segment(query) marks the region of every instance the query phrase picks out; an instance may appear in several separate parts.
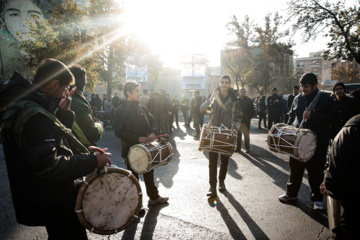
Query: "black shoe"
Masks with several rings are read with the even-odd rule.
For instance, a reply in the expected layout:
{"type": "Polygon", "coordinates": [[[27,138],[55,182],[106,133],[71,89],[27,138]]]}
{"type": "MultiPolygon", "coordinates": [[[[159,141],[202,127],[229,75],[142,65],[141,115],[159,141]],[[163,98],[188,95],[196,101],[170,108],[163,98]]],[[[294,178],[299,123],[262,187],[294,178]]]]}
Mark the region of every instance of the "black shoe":
{"type": "Polygon", "coordinates": [[[219,188],[218,188],[220,192],[224,192],[226,189],[224,182],[220,182],[219,184],[219,188]]]}
{"type": "Polygon", "coordinates": [[[216,189],[217,188],[213,188],[211,186],[207,194],[205,194],[209,197],[213,197],[217,196],[216,189]]]}

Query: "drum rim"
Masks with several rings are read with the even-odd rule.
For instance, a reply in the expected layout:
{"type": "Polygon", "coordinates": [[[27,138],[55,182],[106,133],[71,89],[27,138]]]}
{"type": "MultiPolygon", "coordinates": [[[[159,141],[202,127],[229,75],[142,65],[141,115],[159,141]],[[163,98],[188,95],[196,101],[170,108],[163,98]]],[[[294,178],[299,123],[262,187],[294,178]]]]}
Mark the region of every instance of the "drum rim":
{"type": "Polygon", "coordinates": [[[146,170],[142,171],[143,170],[138,170],[134,168],[133,169],[133,165],[130,159],[130,155],[131,151],[135,148],[141,148],[146,151],[145,152],[148,157],[148,159],[152,159],[152,157],[149,151],[147,151],[148,149],[144,146],[146,145],[150,145],[146,143],[139,143],[141,144],[137,144],[131,147],[128,154],[128,158],[129,164],[132,170],[139,174],[143,174],[146,173],[151,170],[151,165],[149,161],[147,164],[146,170]]]}
{"type": "MultiPolygon", "coordinates": [[[[89,184],[82,182],[78,190],[76,200],[75,211],[78,217],[80,223],[87,229],[91,232],[102,235],[109,235],[118,233],[125,229],[132,224],[136,217],[134,216],[122,226],[116,229],[112,230],[105,230],[99,229],[93,226],[86,220],[82,210],[82,201],[86,190],[92,181],[93,182],[98,177],[97,173],[98,169],[96,169],[86,177],[86,182],[89,184]]],[[[101,175],[109,173],[120,173],[130,178],[136,186],[137,190],[139,194],[139,202],[134,215],[139,215],[140,210],[142,206],[142,190],[140,185],[138,181],[131,171],[124,169],[116,167],[108,167],[101,169],[101,175]]]]}

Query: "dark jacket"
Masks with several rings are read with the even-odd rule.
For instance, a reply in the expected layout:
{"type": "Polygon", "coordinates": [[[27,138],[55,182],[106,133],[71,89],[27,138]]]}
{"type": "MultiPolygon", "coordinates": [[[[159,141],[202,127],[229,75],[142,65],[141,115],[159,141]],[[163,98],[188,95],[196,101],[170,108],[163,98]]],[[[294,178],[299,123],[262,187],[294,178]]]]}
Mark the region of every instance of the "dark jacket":
{"type": "MultiPolygon", "coordinates": [[[[316,134],[318,147],[322,147],[324,148],[328,145],[330,129],[330,125],[332,125],[334,120],[337,116],[336,106],[333,100],[326,94],[322,93],[319,98],[316,105],[311,112],[310,120],[305,121],[302,127],[311,130],[316,134]]],[[[303,119],[303,114],[305,110],[311,103],[313,101],[319,90],[315,90],[310,96],[306,96],[302,93],[297,95],[295,98],[291,108],[289,111],[289,117],[288,124],[298,128],[301,123],[303,119]]]]}
{"type": "Polygon", "coordinates": [[[147,137],[151,133],[158,134],[158,128],[156,120],[147,108],[139,103],[139,102],[123,100],[115,111],[114,120],[114,131],[117,137],[121,139],[123,146],[122,157],[126,158],[129,150],[132,146],[139,143],[138,140],[139,137],[147,137]]]}
{"type": "Polygon", "coordinates": [[[147,107],[151,114],[157,119],[159,119],[162,111],[162,104],[159,98],[160,97],[155,96],[154,97],[150,97],[150,98],[147,104],[147,107]]]}
{"type": "MultiPolygon", "coordinates": [[[[57,108],[60,99],[56,98],[47,97],[40,91],[30,84],[28,88],[34,88],[33,92],[25,96],[22,100],[30,100],[32,104],[26,106],[15,105],[8,109],[1,121],[2,130],[1,133],[3,142],[5,157],[13,202],[18,223],[34,226],[46,225],[47,219],[47,213],[50,209],[59,205],[66,206],[73,208],[75,205],[76,193],[74,184],[74,180],[90,173],[97,167],[97,158],[92,154],[88,153],[75,155],[68,144],[64,134],[55,123],[47,116],[39,112],[31,117],[25,122],[24,117],[25,111],[31,108],[35,108],[44,109],[51,114],[55,114],[60,120],[67,119],[63,122],[66,127],[71,128],[74,115],[72,111],[64,111],[57,108]],[[18,129],[17,122],[24,120],[23,128],[18,129]],[[13,109],[14,115],[9,114],[13,109]]],[[[26,79],[16,79],[25,83],[26,79]]]]}
{"type": "MultiPolygon", "coordinates": [[[[241,115],[242,117],[241,111],[238,100],[237,99],[236,93],[230,89],[229,92],[228,98],[224,104],[219,97],[214,102],[212,106],[213,110],[209,123],[209,125],[220,127],[222,124],[226,127],[230,129],[232,124],[232,118],[233,116],[234,124],[234,129],[235,127],[238,131],[239,130],[241,121],[241,115]],[[234,112],[234,117],[233,115],[234,112]]],[[[205,112],[205,108],[210,105],[210,98],[203,103],[202,104],[200,108],[202,114],[205,112]]]]}
{"type": "Polygon", "coordinates": [[[277,95],[272,95],[267,98],[267,103],[268,111],[269,115],[281,115],[282,113],[282,100],[281,96],[277,95]]]}
{"type": "Polygon", "coordinates": [[[287,100],[287,108],[290,109],[294,99],[296,96],[293,94],[289,94],[287,100]]]}
{"type": "Polygon", "coordinates": [[[259,113],[265,113],[266,111],[266,104],[265,99],[260,99],[259,104],[259,113]]]}
{"type": "Polygon", "coordinates": [[[339,200],[342,208],[341,214],[337,228],[335,230],[339,239],[358,239],[358,234],[357,230],[358,224],[358,216],[360,209],[356,195],[356,192],[360,183],[358,174],[360,166],[360,152],[358,148],[360,145],[360,115],[357,115],[350,119],[335,138],[329,155],[329,166],[325,172],[325,186],[330,196],[335,199],[339,200]]]}
{"type": "Polygon", "coordinates": [[[360,113],[360,111],[359,107],[357,103],[353,98],[346,96],[344,96],[340,101],[335,98],[334,101],[336,105],[339,112],[339,113],[338,117],[334,123],[334,124],[331,129],[331,138],[334,139],[337,134],[348,120],[354,116],[360,113]]]}
{"type": "Polygon", "coordinates": [[[196,95],[192,97],[190,103],[190,110],[191,114],[201,115],[199,114],[201,114],[200,109],[201,103],[202,105],[202,100],[201,96],[197,95],[196,95]]]}
{"type": "Polygon", "coordinates": [[[86,146],[96,145],[95,143],[99,140],[103,133],[103,129],[100,123],[95,123],[92,117],[91,112],[91,107],[84,95],[81,91],[76,90],[72,98],[71,110],[75,112],[75,121],[72,129],[77,138],[81,141],[80,142],[86,146]]]}
{"type": "Polygon", "coordinates": [[[255,113],[255,110],[253,102],[251,99],[245,96],[243,99],[239,98],[239,105],[242,112],[242,122],[249,124],[250,124],[251,118],[254,117],[255,113]]]}

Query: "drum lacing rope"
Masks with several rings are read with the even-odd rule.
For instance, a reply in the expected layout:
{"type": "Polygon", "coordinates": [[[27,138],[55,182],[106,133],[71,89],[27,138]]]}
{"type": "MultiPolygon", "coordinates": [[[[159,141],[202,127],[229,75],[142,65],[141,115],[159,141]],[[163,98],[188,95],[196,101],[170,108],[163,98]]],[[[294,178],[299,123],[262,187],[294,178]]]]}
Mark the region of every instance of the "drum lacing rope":
{"type": "Polygon", "coordinates": [[[273,143],[276,143],[275,137],[277,137],[277,145],[273,144],[270,144],[269,148],[275,150],[280,153],[284,153],[295,159],[299,159],[301,157],[296,157],[296,156],[287,152],[282,151],[279,147],[283,147],[297,149],[299,148],[293,145],[293,144],[282,138],[280,137],[283,135],[294,135],[291,133],[282,132],[280,128],[279,128],[275,125],[272,126],[278,131],[277,134],[270,134],[271,139],[272,137],[273,143]],[[282,140],[289,145],[280,145],[280,141],[282,140]]]}
{"type": "Polygon", "coordinates": [[[81,209],[77,210],[76,207],[76,205],[74,211],[77,213],[82,213],[84,211],[81,209]]]}
{"type": "MultiPolygon", "coordinates": [[[[168,159],[173,156],[173,153],[168,156],[164,159],[162,159],[162,150],[166,148],[165,147],[163,148],[160,147],[160,145],[156,145],[148,150],[151,150],[149,151],[157,150],[157,152],[153,158],[151,162],[153,162],[160,153],[160,161],[159,161],[161,164],[162,165],[167,162],[168,159]]],[[[151,168],[150,170],[154,168],[156,167],[151,168]]]]}
{"type": "MultiPolygon", "coordinates": [[[[215,140],[215,134],[217,134],[216,132],[214,132],[208,131],[208,133],[205,137],[205,139],[209,139],[210,141],[210,145],[205,145],[201,148],[209,148],[217,151],[222,154],[228,155],[231,154],[232,153],[216,147],[223,147],[225,146],[232,147],[236,145],[230,143],[218,140],[215,140]],[[218,145],[214,145],[215,141],[218,143],[221,143],[218,145]]],[[[222,133],[222,130],[230,130],[226,127],[222,123],[220,127],[213,126],[211,127],[217,128],[219,132],[218,133],[219,134],[226,135],[227,137],[228,138],[232,136],[234,136],[234,130],[232,130],[230,134],[228,133],[222,133]]],[[[205,128],[204,130],[206,130],[205,128]]]]}

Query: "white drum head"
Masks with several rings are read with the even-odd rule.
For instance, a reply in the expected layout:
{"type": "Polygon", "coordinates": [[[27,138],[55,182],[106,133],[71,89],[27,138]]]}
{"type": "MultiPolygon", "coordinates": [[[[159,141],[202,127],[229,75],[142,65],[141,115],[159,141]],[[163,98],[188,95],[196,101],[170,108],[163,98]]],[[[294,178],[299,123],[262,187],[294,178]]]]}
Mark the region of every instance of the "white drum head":
{"type": "Polygon", "coordinates": [[[128,154],[128,160],[131,167],[134,171],[141,174],[141,173],[145,173],[148,171],[148,167],[149,163],[152,160],[150,155],[148,152],[147,148],[146,148],[141,145],[136,145],[131,148],[128,154]]]}
{"type": "Polygon", "coordinates": [[[298,160],[306,162],[307,161],[314,155],[316,150],[317,144],[316,136],[312,131],[308,130],[304,130],[300,131],[299,141],[294,144],[296,144],[298,148],[297,150],[298,152],[297,153],[300,159],[298,159],[298,160]]]}
{"type": "Polygon", "coordinates": [[[139,192],[135,183],[127,176],[117,173],[108,173],[94,179],[86,189],[83,195],[82,206],[84,217],[89,224],[96,228],[104,231],[118,229],[125,225],[135,215],[139,202],[139,192]]]}

